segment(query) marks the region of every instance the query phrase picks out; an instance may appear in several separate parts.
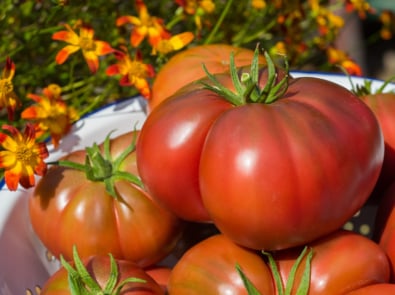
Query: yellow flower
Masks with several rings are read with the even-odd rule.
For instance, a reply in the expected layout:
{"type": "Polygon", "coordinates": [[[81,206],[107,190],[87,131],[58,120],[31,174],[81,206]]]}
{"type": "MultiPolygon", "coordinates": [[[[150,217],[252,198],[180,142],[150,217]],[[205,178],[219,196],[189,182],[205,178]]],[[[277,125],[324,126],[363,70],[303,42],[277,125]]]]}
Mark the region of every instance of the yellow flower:
{"type": "Polygon", "coordinates": [[[173,36],[169,39],[163,39],[159,41],[156,47],[153,47],[153,54],[157,54],[155,53],[158,52],[161,54],[165,55],[173,51],[179,50],[188,44],[193,40],[194,36],[191,32],[185,32],[173,36]]]}
{"type": "Polygon", "coordinates": [[[11,136],[7,134],[0,132],[0,146],[4,149],[0,151],[0,168],[4,169],[5,182],[9,190],[16,191],[19,182],[24,188],[34,187],[35,183],[35,174],[41,176],[46,173],[47,165],[43,160],[49,156],[45,143],[37,143],[33,125],[27,124],[23,134],[13,126],[7,125],[3,125],[3,129],[9,132],[11,136]]]}
{"type": "Polygon", "coordinates": [[[252,0],[251,5],[254,8],[258,10],[264,9],[267,5],[265,0],[252,0]]]}
{"type": "Polygon", "coordinates": [[[94,30],[90,27],[86,25],[81,25],[79,35],[67,24],[65,26],[67,30],[57,32],[52,35],[52,39],[57,40],[63,41],[69,43],[69,44],[59,51],[56,57],[56,61],[58,64],[62,64],[68,59],[69,55],[81,50],[84,57],[88,65],[91,72],[95,74],[99,67],[99,56],[105,55],[113,52],[113,48],[106,42],[97,40],[94,40],[94,30]]]}
{"type": "Polygon", "coordinates": [[[150,98],[151,94],[150,87],[147,79],[154,76],[154,69],[151,65],[143,63],[141,55],[138,51],[135,58],[133,60],[127,52],[120,51],[116,51],[114,54],[118,61],[117,64],[111,65],[106,69],[106,74],[110,76],[119,74],[122,76],[119,83],[122,86],[133,86],[139,91],[142,96],[146,98],[150,98]]]}
{"type": "Polygon", "coordinates": [[[3,70],[2,75],[0,79],[0,110],[7,107],[8,118],[11,122],[13,120],[15,109],[20,105],[20,101],[14,91],[12,80],[14,76],[15,72],[15,65],[10,58],[7,58],[5,67],[3,70]]]}
{"type": "Polygon", "coordinates": [[[46,132],[50,133],[53,145],[57,147],[61,138],[71,130],[72,123],[78,119],[78,115],[74,108],[67,106],[60,96],[61,90],[59,86],[55,84],[52,84],[43,90],[44,95],[40,96],[35,94],[30,94],[27,96],[37,103],[27,108],[21,113],[21,118],[34,121],[37,125],[37,131],[41,134],[46,132]]]}
{"type": "Polygon", "coordinates": [[[170,33],[164,28],[163,21],[161,18],[154,17],[149,14],[146,6],[142,0],[136,0],[136,4],[139,17],[133,16],[123,16],[119,17],[116,21],[116,25],[119,26],[129,23],[133,25],[133,28],[131,33],[130,38],[131,45],[135,47],[139,46],[146,36],[148,36],[149,44],[154,47],[156,46],[161,39],[170,37],[170,33]]]}

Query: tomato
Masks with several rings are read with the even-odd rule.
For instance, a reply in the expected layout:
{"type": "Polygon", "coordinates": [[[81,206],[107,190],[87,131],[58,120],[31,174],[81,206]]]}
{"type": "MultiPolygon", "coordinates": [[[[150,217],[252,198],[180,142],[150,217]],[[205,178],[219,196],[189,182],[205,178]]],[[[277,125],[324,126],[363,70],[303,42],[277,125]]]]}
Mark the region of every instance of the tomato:
{"type": "MultiPolygon", "coordinates": [[[[178,90],[189,83],[206,76],[202,66],[203,62],[211,73],[221,73],[229,70],[229,55],[234,52],[236,65],[241,66],[250,65],[254,52],[249,49],[237,47],[225,44],[208,44],[191,47],[176,54],[162,67],[155,78],[152,88],[152,96],[148,102],[149,111],[153,110],[158,104],[173,94],[178,90]]],[[[265,61],[262,57],[261,62],[265,61]]]]}
{"type": "MultiPolygon", "coordinates": [[[[225,73],[220,76],[221,82],[234,93],[234,103],[226,100],[224,95],[196,84],[166,100],[149,114],[142,128],[136,148],[139,172],[146,188],[155,199],[182,219],[197,221],[212,221],[222,233],[241,245],[255,249],[275,250],[304,244],[339,228],[361,208],[369,196],[377,180],[383,160],[384,146],[382,133],[376,118],[372,112],[359,98],[343,87],[328,81],[316,78],[294,78],[286,76],[287,88],[281,82],[286,72],[268,67],[251,74],[259,78],[259,85],[251,89],[252,95],[259,91],[259,98],[243,97],[232,85],[232,75],[225,73]],[[277,72],[274,78],[275,86],[268,81],[268,72],[277,72]],[[261,101],[270,98],[274,101],[261,101]]],[[[237,73],[245,80],[247,74],[241,70],[237,73]]],[[[201,81],[207,84],[214,83],[206,79],[201,81]]]]}
{"type": "Polygon", "coordinates": [[[166,294],[168,288],[167,288],[169,281],[170,276],[172,269],[172,268],[165,266],[152,266],[150,267],[144,269],[144,270],[149,276],[153,278],[156,283],[160,285],[162,289],[165,293],[166,294]]]}
{"type": "Polygon", "coordinates": [[[380,200],[376,217],[374,231],[374,240],[377,241],[387,254],[389,258],[391,265],[391,281],[395,283],[395,181],[383,194],[380,200]]]}
{"type": "Polygon", "coordinates": [[[395,181],[395,175],[393,172],[395,165],[395,119],[394,115],[395,111],[395,93],[373,93],[366,95],[362,95],[361,98],[372,110],[376,116],[380,124],[383,133],[385,144],[385,149],[383,165],[375,190],[376,195],[381,195],[390,184],[395,181]]]}
{"type": "Polygon", "coordinates": [[[381,284],[375,284],[371,285],[346,293],[346,295],[391,295],[395,294],[395,284],[383,283],[381,284]]]}
{"type": "MultiPolygon", "coordinates": [[[[94,255],[112,253],[115,258],[131,260],[144,267],[156,263],[172,251],[181,235],[183,226],[179,219],[165,209],[160,206],[143,190],[135,184],[126,180],[114,180],[114,185],[117,196],[113,196],[107,191],[104,182],[88,180],[84,172],[71,168],[54,165],[50,167],[47,174],[41,178],[29,199],[29,209],[31,222],[34,230],[48,250],[57,257],[61,254],[67,259],[71,258],[73,245],[76,245],[82,258],[94,255]]],[[[134,141],[134,133],[128,133],[110,140],[110,154],[114,160],[134,141]]],[[[128,171],[137,175],[136,156],[133,150],[119,165],[120,171],[128,171]]],[[[80,163],[84,163],[87,152],[82,150],[70,153],[65,159],[80,163]]]]}
{"type": "MultiPolygon", "coordinates": [[[[136,278],[146,281],[144,282],[128,282],[121,290],[120,295],[156,295],[165,294],[161,288],[152,277],[148,275],[145,271],[130,261],[122,260],[116,260],[116,264],[118,269],[118,273],[116,287],[124,280],[128,278],[136,278]]],[[[103,290],[106,284],[109,279],[111,270],[110,263],[110,259],[108,255],[98,255],[85,260],[84,265],[88,271],[88,272],[99,285],[103,290]]],[[[72,294],[70,288],[68,278],[68,271],[62,267],[50,277],[41,290],[40,295],[65,295],[72,294]]]]}
{"type": "MultiPolygon", "coordinates": [[[[388,260],[383,250],[375,243],[371,240],[359,234],[341,230],[315,241],[308,245],[313,250],[313,256],[311,262],[311,267],[309,295],[330,294],[348,294],[347,292],[373,284],[377,284],[388,283],[390,273],[388,260]]],[[[276,252],[273,256],[284,284],[288,281],[288,276],[295,261],[299,256],[301,249],[299,248],[288,249],[276,252]]],[[[300,280],[305,261],[305,259],[298,269],[295,280],[297,286],[300,280]]]]}
{"type": "Polygon", "coordinates": [[[236,269],[236,264],[238,264],[244,273],[260,292],[262,294],[269,295],[274,294],[274,285],[270,271],[260,253],[238,246],[230,240],[224,235],[218,234],[208,238],[191,247],[181,258],[174,267],[170,276],[168,288],[170,294],[175,295],[194,294],[199,295],[203,294],[207,295],[234,294],[248,294],[241,278],[236,269]]]}

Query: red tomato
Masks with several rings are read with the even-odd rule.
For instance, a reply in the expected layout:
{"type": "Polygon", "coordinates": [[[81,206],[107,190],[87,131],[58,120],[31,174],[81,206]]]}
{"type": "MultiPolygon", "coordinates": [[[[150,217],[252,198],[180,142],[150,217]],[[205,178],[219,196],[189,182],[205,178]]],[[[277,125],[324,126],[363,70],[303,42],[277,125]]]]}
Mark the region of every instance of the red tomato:
{"type": "MultiPolygon", "coordinates": [[[[182,227],[180,220],[168,211],[160,206],[144,191],[136,185],[128,181],[122,180],[114,180],[115,186],[118,198],[113,197],[106,191],[104,182],[98,181],[87,180],[85,173],[74,169],[54,165],[39,182],[29,200],[30,219],[34,230],[48,250],[57,257],[61,254],[67,259],[71,259],[73,244],[77,246],[80,256],[84,258],[94,255],[112,253],[115,258],[131,260],[144,267],[154,264],[166,256],[175,246],[181,235],[182,227]]],[[[111,140],[111,154],[114,159],[132,143],[134,134],[128,133],[111,140]]],[[[119,168],[123,171],[128,171],[137,175],[135,152],[133,151],[122,162],[119,168]]],[[[77,151],[68,155],[65,159],[84,164],[86,151],[77,151]]]]}
{"type": "Polygon", "coordinates": [[[236,264],[239,265],[244,273],[260,292],[260,294],[270,295],[274,294],[274,286],[270,271],[264,260],[259,253],[239,246],[234,243],[225,236],[220,234],[208,238],[191,247],[181,258],[174,267],[170,276],[168,288],[169,294],[176,295],[195,295],[248,294],[241,278],[236,269],[236,264]]]}
{"type": "Polygon", "coordinates": [[[383,195],[380,201],[376,217],[375,225],[374,230],[374,238],[384,250],[387,254],[389,258],[391,266],[391,281],[395,283],[395,181],[386,191],[383,195]]]}
{"type": "Polygon", "coordinates": [[[383,133],[385,144],[385,149],[383,166],[375,190],[377,195],[381,195],[390,184],[395,181],[395,174],[393,173],[395,165],[395,119],[394,115],[395,111],[395,93],[378,93],[374,94],[364,95],[360,97],[372,110],[376,116],[380,124],[383,133]]]}
{"type": "Polygon", "coordinates": [[[387,283],[388,284],[382,283],[384,284],[375,284],[371,285],[346,293],[346,295],[391,295],[395,294],[395,284],[391,284],[387,283]]]}
{"type": "MultiPolygon", "coordinates": [[[[189,83],[206,76],[202,66],[203,62],[211,73],[221,73],[229,70],[229,55],[234,52],[236,65],[241,66],[250,65],[254,52],[248,49],[233,46],[225,44],[208,44],[191,47],[176,54],[162,67],[155,78],[152,88],[152,96],[148,103],[149,111],[153,110],[158,104],[173,94],[178,90],[189,83]]],[[[262,57],[261,62],[266,62],[262,57]]]]}
{"type": "Polygon", "coordinates": [[[144,269],[144,270],[149,276],[153,278],[156,283],[160,285],[165,294],[167,294],[169,280],[172,269],[172,268],[164,266],[154,266],[144,269]]]}
{"type": "MultiPolygon", "coordinates": [[[[390,274],[389,267],[389,263],[385,253],[378,245],[371,240],[363,236],[356,233],[341,230],[330,235],[315,241],[309,245],[313,252],[313,257],[311,261],[311,266],[310,285],[308,295],[349,294],[347,292],[373,284],[388,283],[390,274]]],[[[288,282],[288,276],[294,263],[301,251],[298,247],[277,252],[273,254],[275,260],[279,269],[283,283],[288,282]]],[[[305,258],[297,271],[294,286],[299,285],[301,276],[304,268],[305,258]]],[[[293,291],[290,295],[297,294],[293,291]]]]}
{"type": "MultiPolygon", "coordinates": [[[[228,101],[221,95],[197,85],[179,93],[163,103],[150,113],[142,128],[137,145],[137,158],[140,175],[152,197],[183,219],[198,221],[213,221],[220,231],[239,244],[256,249],[281,249],[304,244],[339,228],[361,208],[369,196],[377,180],[383,160],[384,146],[382,134],[376,118],[370,109],[347,89],[331,82],[316,78],[289,78],[287,90],[271,103],[248,102],[235,105],[228,101]]],[[[258,74],[261,90],[267,83],[267,70],[262,68],[258,74]]],[[[219,79],[234,92],[231,86],[232,80],[230,74],[223,74],[219,79]]],[[[277,83],[286,74],[277,70],[277,83]]]]}
{"type": "MultiPolygon", "coordinates": [[[[118,278],[116,286],[118,286],[120,282],[128,278],[136,278],[144,280],[146,282],[137,282],[127,283],[121,290],[120,295],[158,295],[165,294],[160,286],[142,269],[132,262],[123,260],[115,260],[118,268],[118,278]]],[[[84,264],[89,273],[102,289],[105,287],[109,278],[111,270],[109,256],[100,256],[102,255],[89,258],[84,264]]],[[[68,273],[66,269],[62,267],[50,277],[41,290],[40,295],[67,295],[72,294],[70,290],[68,279],[68,273]]]]}

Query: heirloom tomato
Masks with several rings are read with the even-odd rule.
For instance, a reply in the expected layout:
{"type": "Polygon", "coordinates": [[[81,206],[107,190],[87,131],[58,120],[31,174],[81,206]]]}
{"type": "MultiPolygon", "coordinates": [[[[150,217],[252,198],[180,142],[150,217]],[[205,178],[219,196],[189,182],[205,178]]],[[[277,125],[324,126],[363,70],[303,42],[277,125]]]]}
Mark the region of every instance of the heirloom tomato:
{"type": "Polygon", "coordinates": [[[180,259],[173,268],[170,277],[168,286],[169,294],[174,295],[197,295],[206,294],[204,295],[248,294],[242,279],[235,266],[238,265],[244,274],[261,294],[270,295],[275,294],[273,281],[270,270],[260,253],[237,245],[222,234],[218,234],[208,238],[191,247],[180,259]]]}
{"type": "Polygon", "coordinates": [[[383,160],[384,148],[383,136],[376,118],[370,109],[356,96],[344,87],[322,79],[309,77],[295,78],[290,77],[287,70],[282,70],[275,66],[266,53],[268,67],[260,67],[256,54],[249,73],[245,69],[237,70],[232,61],[231,72],[214,75],[189,85],[154,109],[148,116],[142,127],[136,149],[139,173],[146,188],[152,196],[182,219],[197,221],[213,221],[220,231],[239,244],[251,248],[268,250],[281,249],[304,244],[339,228],[360,209],[368,198],[377,180],[383,160]]]}
{"type": "MultiPolygon", "coordinates": [[[[202,66],[203,62],[211,73],[220,73],[229,70],[229,56],[233,51],[236,66],[241,66],[250,65],[254,52],[249,49],[223,44],[208,44],[191,47],[176,54],[162,67],[155,78],[152,87],[152,96],[148,101],[149,112],[161,102],[173,94],[179,89],[187,84],[205,76],[205,73],[202,66]]],[[[266,61],[261,57],[261,63],[266,61]]]]}
{"type": "Polygon", "coordinates": [[[374,233],[374,239],[383,249],[387,253],[391,266],[391,281],[395,284],[395,182],[389,186],[380,199],[378,204],[378,208],[375,222],[374,233]]]}
{"type": "Polygon", "coordinates": [[[389,81],[384,82],[376,91],[372,89],[373,80],[365,80],[363,85],[358,85],[352,84],[352,91],[357,95],[369,106],[376,116],[379,122],[383,134],[385,145],[384,159],[382,169],[374,191],[375,195],[379,197],[391,183],[395,181],[395,173],[393,173],[395,165],[395,92],[385,92],[385,88],[389,85],[389,81]]]}
{"type": "MultiPolygon", "coordinates": [[[[307,295],[347,294],[351,291],[370,285],[388,283],[390,274],[389,263],[385,253],[376,243],[366,237],[356,233],[343,230],[339,230],[315,241],[307,245],[312,249],[313,254],[310,264],[310,283],[307,295]]],[[[281,279],[284,285],[288,281],[291,270],[296,260],[299,256],[301,249],[298,247],[295,248],[282,250],[273,253],[273,258],[281,275],[281,279]]],[[[306,259],[303,259],[300,266],[297,270],[294,283],[297,285],[301,280],[306,259]]],[[[298,294],[294,290],[290,295],[298,294]]]]}
{"type": "Polygon", "coordinates": [[[93,162],[94,169],[86,168],[87,172],[59,165],[52,166],[44,177],[40,179],[29,200],[30,219],[34,230],[48,250],[57,257],[61,254],[67,259],[71,258],[73,245],[76,245],[82,258],[94,255],[112,253],[115,258],[131,260],[142,266],[146,266],[156,263],[172,251],[181,235],[183,224],[177,217],[159,205],[142,189],[128,178],[131,174],[137,176],[136,158],[133,141],[138,134],[130,132],[112,139],[107,138],[101,146],[96,145],[97,149],[104,150],[105,157],[98,157],[99,152],[95,150],[88,155],[88,150],[75,151],[63,158],[61,164],[67,161],[81,165],[89,159],[89,163],[93,162]],[[100,164],[101,169],[96,169],[96,163],[100,164]],[[94,178],[86,177],[94,173],[94,178]]]}
{"type": "Polygon", "coordinates": [[[141,268],[131,261],[123,260],[118,260],[109,255],[95,255],[82,261],[78,258],[73,265],[69,264],[61,268],[50,277],[41,290],[40,295],[98,294],[119,295],[164,295],[165,293],[159,284],[141,268]]]}

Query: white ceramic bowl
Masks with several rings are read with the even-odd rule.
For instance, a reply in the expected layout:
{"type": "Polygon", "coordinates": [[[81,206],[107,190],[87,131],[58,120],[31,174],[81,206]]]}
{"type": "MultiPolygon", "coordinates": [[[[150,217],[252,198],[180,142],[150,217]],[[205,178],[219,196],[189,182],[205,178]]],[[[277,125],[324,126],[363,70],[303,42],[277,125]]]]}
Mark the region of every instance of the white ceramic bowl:
{"type": "MultiPolygon", "coordinates": [[[[14,192],[9,192],[3,184],[0,193],[0,295],[20,295],[25,294],[27,288],[33,290],[36,285],[42,286],[48,278],[59,266],[58,261],[48,259],[45,247],[40,242],[31,227],[28,214],[27,200],[33,189],[25,190],[21,189],[14,192]]],[[[95,142],[101,143],[110,131],[115,130],[111,137],[133,130],[137,122],[137,128],[141,127],[146,117],[144,99],[136,97],[121,102],[112,104],[82,119],[75,124],[71,133],[61,141],[59,148],[55,151],[49,144],[50,156],[49,160],[54,160],[74,150],[90,146],[95,142]]],[[[292,72],[293,77],[312,76],[332,81],[347,88],[351,87],[349,79],[343,75],[296,72],[292,72]]],[[[382,85],[382,81],[373,81],[372,87],[376,88],[382,85]]],[[[362,83],[364,79],[353,77],[353,84],[362,83]]]]}

